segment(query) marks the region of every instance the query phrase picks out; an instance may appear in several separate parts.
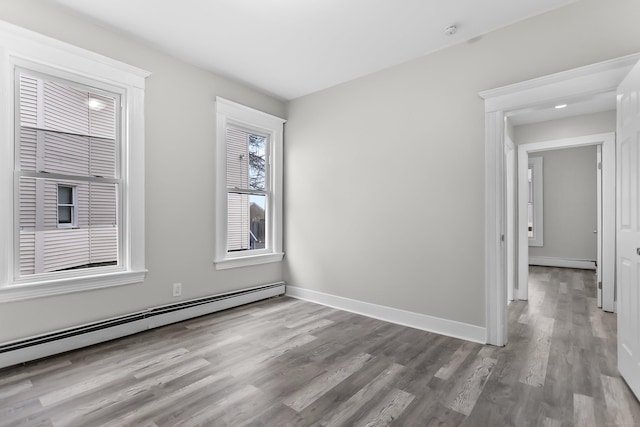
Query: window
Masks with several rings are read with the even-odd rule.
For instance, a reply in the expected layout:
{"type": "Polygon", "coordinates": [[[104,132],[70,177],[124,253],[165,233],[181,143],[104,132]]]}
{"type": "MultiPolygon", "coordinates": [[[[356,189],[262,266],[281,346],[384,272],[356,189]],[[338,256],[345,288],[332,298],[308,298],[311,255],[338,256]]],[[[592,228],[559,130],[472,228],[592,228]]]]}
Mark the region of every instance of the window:
{"type": "MultiPolygon", "coordinates": [[[[76,187],[64,185],[57,185],[57,224],[58,228],[64,228],[77,227],[77,204],[76,187]]],[[[22,200],[25,194],[20,194],[21,202],[20,200],[21,205],[25,203],[22,200]]],[[[42,212],[42,207],[39,212],[42,212]]]]}
{"type": "Polygon", "coordinates": [[[93,268],[121,264],[119,242],[122,238],[119,231],[118,195],[123,184],[119,176],[120,164],[118,156],[120,141],[117,130],[120,126],[120,119],[115,106],[120,104],[120,94],[102,90],[29,70],[16,68],[16,105],[16,169],[18,178],[19,232],[18,258],[20,262],[19,277],[25,277],[29,275],[83,268],[93,268]]]}
{"type": "Polygon", "coordinates": [[[282,260],[282,135],[284,120],[221,98],[217,98],[217,139],[216,254],[215,263],[217,269],[223,269],[278,261],[282,260]]]}
{"type": "Polygon", "coordinates": [[[528,172],[528,204],[527,208],[528,218],[528,228],[529,246],[543,246],[543,157],[529,157],[528,172]]]}
{"type": "Polygon", "coordinates": [[[0,271],[0,302],[141,282],[145,277],[144,260],[144,119],[143,102],[145,71],[5,23],[0,23],[0,47],[10,53],[0,58],[0,81],[13,95],[0,101],[0,160],[5,162],[0,170],[0,193],[12,195],[0,208],[0,271]]]}

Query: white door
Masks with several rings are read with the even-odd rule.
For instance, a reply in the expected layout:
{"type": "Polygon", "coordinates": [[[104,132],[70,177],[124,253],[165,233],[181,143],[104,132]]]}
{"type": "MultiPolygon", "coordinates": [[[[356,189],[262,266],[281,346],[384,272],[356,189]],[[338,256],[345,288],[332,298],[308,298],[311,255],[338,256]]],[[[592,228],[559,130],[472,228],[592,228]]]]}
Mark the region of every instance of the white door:
{"type": "Polygon", "coordinates": [[[597,145],[597,158],[596,162],[597,178],[597,219],[596,228],[594,231],[597,235],[597,258],[596,262],[597,284],[597,307],[602,308],[602,231],[602,156],[602,145],[597,145]]]}
{"type": "Polygon", "coordinates": [[[640,145],[640,64],[637,64],[618,87],[617,116],[617,148],[616,153],[617,173],[616,199],[617,215],[617,280],[618,292],[617,296],[618,306],[618,369],[636,396],[640,396],[640,223],[639,195],[640,187],[639,163],[640,145]]]}

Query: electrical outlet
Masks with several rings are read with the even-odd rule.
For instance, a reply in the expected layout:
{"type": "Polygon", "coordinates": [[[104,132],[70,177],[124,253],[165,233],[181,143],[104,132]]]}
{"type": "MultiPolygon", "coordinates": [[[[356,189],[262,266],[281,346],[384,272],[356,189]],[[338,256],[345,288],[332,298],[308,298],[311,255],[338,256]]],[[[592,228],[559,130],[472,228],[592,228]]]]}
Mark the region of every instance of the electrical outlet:
{"type": "Polygon", "coordinates": [[[174,283],[173,286],[173,296],[176,297],[181,296],[182,292],[182,284],[180,283],[174,283]]]}

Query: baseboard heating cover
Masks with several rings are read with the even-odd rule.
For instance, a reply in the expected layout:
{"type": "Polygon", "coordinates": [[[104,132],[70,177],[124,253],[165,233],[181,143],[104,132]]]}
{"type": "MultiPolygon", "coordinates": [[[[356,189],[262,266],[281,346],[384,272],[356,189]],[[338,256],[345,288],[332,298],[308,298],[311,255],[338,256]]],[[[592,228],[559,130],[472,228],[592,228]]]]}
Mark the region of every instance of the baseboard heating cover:
{"type": "Polygon", "coordinates": [[[279,282],[271,284],[195,299],[180,302],[146,309],[142,311],[40,335],[5,343],[0,345],[0,368],[6,367],[91,345],[188,319],[285,294],[285,282],[279,282]]]}

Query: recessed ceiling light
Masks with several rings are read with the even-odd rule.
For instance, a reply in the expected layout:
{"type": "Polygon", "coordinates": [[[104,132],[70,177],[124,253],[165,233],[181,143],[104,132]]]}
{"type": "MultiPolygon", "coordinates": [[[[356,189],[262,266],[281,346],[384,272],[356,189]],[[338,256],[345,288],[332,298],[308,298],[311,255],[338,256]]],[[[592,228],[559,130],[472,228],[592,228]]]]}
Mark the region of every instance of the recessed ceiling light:
{"type": "Polygon", "coordinates": [[[567,104],[559,104],[561,105],[557,105],[556,104],[555,109],[562,109],[567,107],[567,104]]]}

